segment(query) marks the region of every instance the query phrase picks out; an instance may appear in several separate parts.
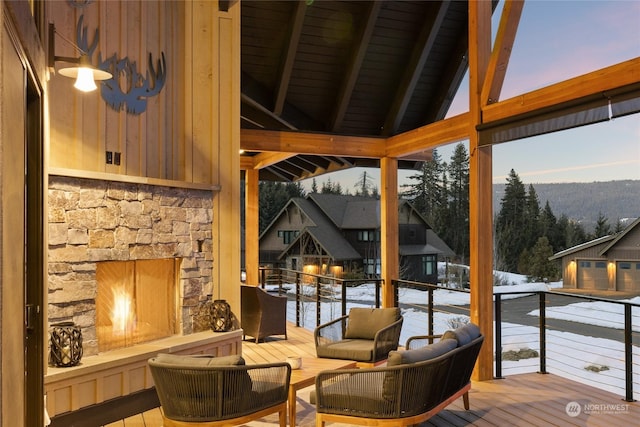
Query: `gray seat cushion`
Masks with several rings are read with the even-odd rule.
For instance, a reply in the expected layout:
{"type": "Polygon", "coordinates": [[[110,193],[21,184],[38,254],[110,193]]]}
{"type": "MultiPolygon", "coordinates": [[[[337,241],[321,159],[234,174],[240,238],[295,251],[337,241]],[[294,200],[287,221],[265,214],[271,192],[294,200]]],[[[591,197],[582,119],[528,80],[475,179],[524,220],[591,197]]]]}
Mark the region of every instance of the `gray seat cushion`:
{"type": "Polygon", "coordinates": [[[481,335],[480,330],[478,326],[472,323],[468,323],[460,327],[453,330],[448,330],[443,334],[442,339],[454,339],[458,342],[458,346],[462,346],[467,344],[477,338],[481,335]]]}
{"type": "Polygon", "coordinates": [[[346,339],[341,341],[333,342],[316,347],[317,357],[322,358],[345,359],[366,362],[373,360],[374,352],[374,341],[366,339],[346,339]]]}

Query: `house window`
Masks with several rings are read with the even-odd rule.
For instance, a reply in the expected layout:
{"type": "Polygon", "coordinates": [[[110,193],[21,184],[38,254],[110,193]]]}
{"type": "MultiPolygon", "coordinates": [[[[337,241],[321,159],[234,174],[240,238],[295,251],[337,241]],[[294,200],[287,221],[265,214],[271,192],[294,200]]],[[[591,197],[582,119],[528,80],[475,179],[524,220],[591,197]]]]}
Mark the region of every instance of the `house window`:
{"type": "Polygon", "coordinates": [[[376,242],[380,241],[380,234],[379,230],[360,230],[357,237],[358,241],[363,242],[376,242]]]}
{"type": "Polygon", "coordinates": [[[437,263],[436,256],[434,255],[423,255],[421,259],[422,271],[423,275],[430,275],[434,274],[437,270],[437,263]]]}
{"type": "Polygon", "coordinates": [[[595,268],[606,268],[606,262],[602,261],[597,261],[599,262],[595,262],[595,268]]]}
{"type": "Polygon", "coordinates": [[[379,275],[381,270],[381,263],[380,259],[372,258],[364,258],[363,261],[364,272],[369,275],[379,275]]]}
{"type": "Polygon", "coordinates": [[[631,268],[631,263],[627,262],[623,262],[619,263],[619,268],[623,270],[630,270],[631,268]]]}
{"type": "Polygon", "coordinates": [[[299,235],[299,231],[297,230],[278,230],[278,231],[277,235],[283,239],[283,243],[285,244],[289,244],[299,235]]]}
{"type": "Polygon", "coordinates": [[[579,263],[579,267],[584,268],[591,268],[591,262],[589,261],[580,261],[579,263]]]}

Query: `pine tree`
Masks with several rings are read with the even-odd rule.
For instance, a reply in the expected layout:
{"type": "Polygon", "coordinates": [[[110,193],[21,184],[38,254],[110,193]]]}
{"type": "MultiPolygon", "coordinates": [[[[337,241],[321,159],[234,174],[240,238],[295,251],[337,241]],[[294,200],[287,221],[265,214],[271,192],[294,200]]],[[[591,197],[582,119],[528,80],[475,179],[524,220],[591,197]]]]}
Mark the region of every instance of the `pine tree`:
{"type": "Polygon", "coordinates": [[[518,262],[520,255],[527,246],[527,236],[522,232],[525,228],[525,219],[527,200],[524,185],[512,168],[508,177],[504,195],[501,201],[501,207],[496,219],[495,228],[495,240],[496,268],[500,270],[511,272],[517,272],[518,262]]]}
{"type": "Polygon", "coordinates": [[[446,165],[442,163],[437,150],[433,150],[432,159],[422,163],[419,173],[408,177],[409,180],[416,181],[415,183],[402,185],[406,190],[402,192],[403,197],[409,199],[420,214],[424,216],[428,223],[435,228],[437,224],[439,215],[441,215],[443,210],[443,205],[446,205],[445,190],[441,181],[446,165]]]}
{"type": "Polygon", "coordinates": [[[611,227],[608,223],[607,218],[600,212],[597,219],[593,238],[597,238],[609,235],[611,234],[611,227]]]}
{"type": "Polygon", "coordinates": [[[464,260],[469,258],[469,240],[470,236],[469,225],[469,157],[464,144],[460,143],[456,145],[447,169],[450,181],[447,194],[448,198],[447,211],[448,227],[451,232],[451,237],[447,242],[454,251],[464,260]]]}
{"type": "Polygon", "coordinates": [[[317,184],[315,176],[312,180],[311,191],[311,193],[318,193],[318,189],[317,184]]]}
{"type": "Polygon", "coordinates": [[[545,281],[554,280],[558,277],[559,273],[556,263],[548,259],[553,255],[553,249],[545,236],[541,236],[531,250],[528,265],[528,270],[527,275],[534,281],[545,281]]]}
{"type": "Polygon", "coordinates": [[[366,170],[361,174],[359,179],[354,186],[356,189],[355,195],[358,196],[370,197],[371,193],[373,193],[374,189],[378,192],[369,173],[368,175],[366,170]]]}

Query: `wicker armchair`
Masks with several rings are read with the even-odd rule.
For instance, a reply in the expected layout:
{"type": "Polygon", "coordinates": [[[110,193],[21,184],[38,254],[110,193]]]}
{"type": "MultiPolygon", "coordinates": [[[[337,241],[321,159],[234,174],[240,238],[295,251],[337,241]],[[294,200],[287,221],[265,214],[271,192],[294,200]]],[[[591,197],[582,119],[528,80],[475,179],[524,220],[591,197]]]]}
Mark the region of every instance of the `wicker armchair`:
{"type": "Polygon", "coordinates": [[[399,308],[352,308],[348,315],[340,317],[334,320],[319,326],[314,330],[314,335],[317,357],[338,359],[353,360],[365,364],[375,364],[386,359],[390,351],[397,350],[403,321],[399,308]]]}
{"type": "Polygon", "coordinates": [[[279,426],[286,427],[287,400],[291,369],[287,362],[255,365],[245,365],[241,356],[208,357],[161,355],[148,361],[162,409],[163,423],[164,427],[217,427],[233,425],[240,425],[273,413],[279,413],[279,426]]]}
{"type": "Polygon", "coordinates": [[[241,326],[243,330],[244,339],[247,335],[255,338],[256,343],[269,336],[276,335],[283,335],[287,340],[286,320],[287,298],[284,296],[271,295],[260,288],[255,286],[241,285],[241,326]]]}

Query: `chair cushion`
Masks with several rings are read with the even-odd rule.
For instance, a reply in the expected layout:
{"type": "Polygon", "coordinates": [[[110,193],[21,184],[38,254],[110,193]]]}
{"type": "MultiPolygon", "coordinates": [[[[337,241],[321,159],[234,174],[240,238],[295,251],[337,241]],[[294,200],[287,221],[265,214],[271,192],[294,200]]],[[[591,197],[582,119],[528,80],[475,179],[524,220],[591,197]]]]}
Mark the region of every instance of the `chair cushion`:
{"type": "Polygon", "coordinates": [[[458,344],[455,339],[442,339],[436,343],[412,350],[407,350],[391,351],[387,360],[387,366],[393,366],[402,364],[419,362],[432,359],[444,354],[456,348],[458,344]]]}
{"type": "Polygon", "coordinates": [[[173,354],[159,353],[156,358],[156,361],[165,364],[185,367],[194,366],[222,366],[245,365],[245,360],[239,355],[233,355],[217,357],[210,355],[185,355],[173,354]]]}
{"type": "Polygon", "coordinates": [[[479,327],[473,323],[468,323],[460,327],[453,330],[448,330],[443,334],[442,339],[456,339],[458,346],[462,346],[467,344],[477,338],[481,335],[479,327]]]}
{"type": "MultiPolygon", "coordinates": [[[[412,350],[391,351],[387,360],[387,367],[426,361],[438,357],[456,348],[458,342],[454,339],[443,339],[435,343],[427,346],[412,350]]],[[[399,380],[397,372],[386,372],[383,384],[383,397],[388,400],[392,400],[398,394],[397,385],[399,380]]]]}
{"type": "Polygon", "coordinates": [[[366,339],[373,340],[378,331],[398,320],[400,315],[400,311],[398,307],[390,308],[365,308],[355,307],[350,309],[349,315],[349,319],[345,333],[345,338],[352,339],[366,339]]]}
{"type": "Polygon", "coordinates": [[[322,358],[344,359],[365,362],[369,362],[373,361],[374,353],[374,341],[366,339],[347,339],[339,341],[333,342],[323,345],[319,345],[316,349],[317,357],[322,358]]]}

